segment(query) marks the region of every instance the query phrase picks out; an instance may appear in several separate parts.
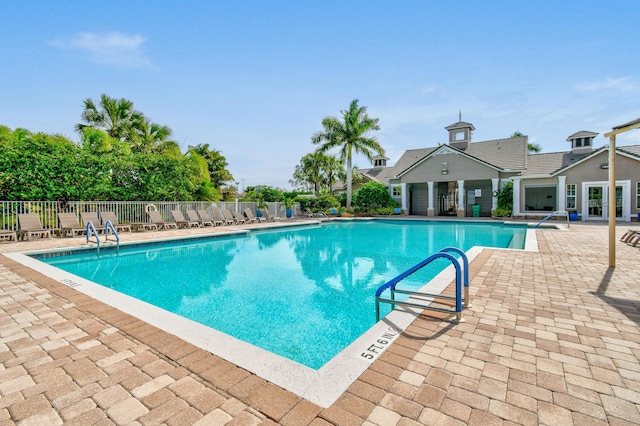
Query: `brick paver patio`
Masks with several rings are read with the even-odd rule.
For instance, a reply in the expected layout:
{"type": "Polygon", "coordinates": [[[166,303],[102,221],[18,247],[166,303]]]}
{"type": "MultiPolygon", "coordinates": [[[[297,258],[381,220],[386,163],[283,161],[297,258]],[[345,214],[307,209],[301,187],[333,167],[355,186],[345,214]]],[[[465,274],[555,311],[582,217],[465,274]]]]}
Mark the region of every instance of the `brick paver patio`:
{"type": "MultiPolygon", "coordinates": [[[[640,250],[617,241],[617,268],[608,269],[608,230],[605,224],[572,224],[570,230],[537,230],[539,253],[485,249],[471,264],[471,290],[473,307],[464,313],[466,322],[457,325],[423,314],[330,408],[323,409],[236,366],[0,255],[0,425],[193,425],[239,425],[276,424],[291,425],[502,425],[561,425],[640,424],[640,250]]],[[[82,243],[78,238],[0,244],[0,253],[82,243]]],[[[126,235],[126,239],[143,239],[201,232],[205,230],[183,230],[126,235]]],[[[631,226],[622,223],[617,230],[618,238],[631,226]]]]}

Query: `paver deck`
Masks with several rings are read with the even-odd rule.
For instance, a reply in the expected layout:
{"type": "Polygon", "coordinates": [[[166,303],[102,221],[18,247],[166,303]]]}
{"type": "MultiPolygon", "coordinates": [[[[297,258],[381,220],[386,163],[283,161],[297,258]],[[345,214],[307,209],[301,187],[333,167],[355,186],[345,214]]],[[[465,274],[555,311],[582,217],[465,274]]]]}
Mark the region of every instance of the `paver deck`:
{"type": "MultiPolygon", "coordinates": [[[[537,230],[539,252],[485,249],[470,266],[472,307],[464,313],[466,322],[456,325],[431,315],[420,316],[329,409],[319,407],[232,364],[0,255],[0,425],[45,425],[252,425],[263,424],[302,425],[373,425],[460,424],[483,425],[532,424],[559,425],[640,424],[640,250],[617,241],[617,267],[608,269],[608,229],[606,224],[571,224],[570,230],[537,230]]],[[[0,244],[0,253],[82,243],[71,238],[0,244]]],[[[127,240],[216,232],[209,228],[124,235],[127,240]]],[[[618,237],[635,224],[620,224],[617,230],[618,237]]]]}

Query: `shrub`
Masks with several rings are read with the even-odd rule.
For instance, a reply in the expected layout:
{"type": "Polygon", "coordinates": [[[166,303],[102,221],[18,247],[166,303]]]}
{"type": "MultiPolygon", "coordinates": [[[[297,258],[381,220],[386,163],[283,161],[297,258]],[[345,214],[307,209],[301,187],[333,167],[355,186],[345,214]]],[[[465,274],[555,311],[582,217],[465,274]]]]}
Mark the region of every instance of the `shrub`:
{"type": "Polygon", "coordinates": [[[494,216],[499,217],[510,217],[512,212],[510,209],[499,208],[498,206],[494,212],[494,216]]]}
{"type": "Polygon", "coordinates": [[[501,191],[498,195],[497,209],[509,210],[509,211],[513,210],[513,182],[508,182],[504,184],[504,185],[501,191]]]}
{"type": "Polygon", "coordinates": [[[319,196],[316,200],[314,207],[316,209],[326,211],[330,210],[332,207],[337,209],[340,207],[340,203],[336,197],[329,193],[326,193],[319,196]]]}
{"type": "Polygon", "coordinates": [[[397,202],[391,197],[386,186],[377,182],[369,182],[361,187],[359,190],[355,192],[353,199],[356,207],[356,211],[374,211],[379,208],[394,208],[399,206],[397,202]]]}

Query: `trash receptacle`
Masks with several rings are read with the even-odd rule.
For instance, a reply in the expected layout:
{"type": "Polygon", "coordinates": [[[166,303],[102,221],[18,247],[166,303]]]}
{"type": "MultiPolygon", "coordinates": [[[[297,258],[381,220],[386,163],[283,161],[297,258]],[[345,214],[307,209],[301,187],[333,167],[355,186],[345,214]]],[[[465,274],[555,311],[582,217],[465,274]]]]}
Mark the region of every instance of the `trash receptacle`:
{"type": "Polygon", "coordinates": [[[578,212],[576,211],[573,211],[569,212],[569,220],[572,221],[577,221],[578,219],[578,212]]]}
{"type": "Polygon", "coordinates": [[[480,206],[478,205],[473,205],[472,208],[472,213],[473,217],[480,217],[480,206]]]}

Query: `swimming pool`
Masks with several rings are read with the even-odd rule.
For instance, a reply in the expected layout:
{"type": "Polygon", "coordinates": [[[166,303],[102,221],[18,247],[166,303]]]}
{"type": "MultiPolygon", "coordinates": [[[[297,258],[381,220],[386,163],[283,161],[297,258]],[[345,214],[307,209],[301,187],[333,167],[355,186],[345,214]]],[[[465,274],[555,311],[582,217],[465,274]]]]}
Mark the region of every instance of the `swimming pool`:
{"type": "MultiPolygon", "coordinates": [[[[375,322],[375,290],[387,281],[442,248],[453,245],[465,251],[474,246],[523,248],[526,226],[456,222],[370,220],[327,223],[323,225],[251,232],[247,235],[135,245],[121,248],[119,252],[103,250],[99,257],[94,251],[36,254],[40,261],[194,321],[316,370],[320,368],[372,326],[375,322]]],[[[432,264],[403,284],[418,290],[448,264],[444,261],[432,264]]]]}

